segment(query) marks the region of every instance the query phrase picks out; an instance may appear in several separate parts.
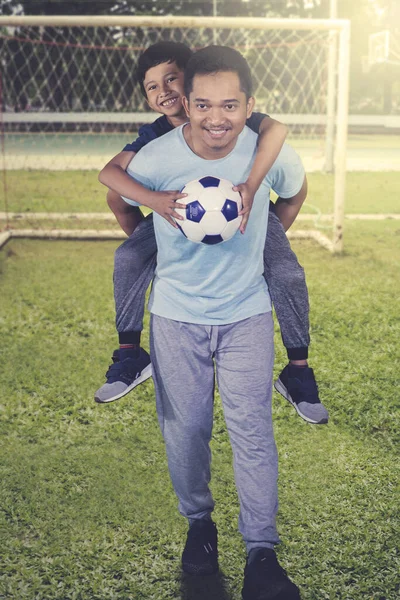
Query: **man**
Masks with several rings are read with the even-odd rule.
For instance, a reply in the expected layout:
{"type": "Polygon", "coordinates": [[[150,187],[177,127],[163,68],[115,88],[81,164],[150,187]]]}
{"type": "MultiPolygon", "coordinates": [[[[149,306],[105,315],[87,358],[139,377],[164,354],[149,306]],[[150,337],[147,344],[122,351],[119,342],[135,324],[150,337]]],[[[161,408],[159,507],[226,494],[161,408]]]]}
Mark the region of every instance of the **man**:
{"type": "MultiPolygon", "coordinates": [[[[124,171],[135,154],[149,142],[188,121],[182,102],[184,94],[184,70],[192,54],[186,45],[178,42],[164,41],[148,47],[139,58],[136,75],[141,90],[150,108],[163,115],[140,129],[138,138],[110,161],[101,171],[98,179],[110,188],[106,199],[122,228],[129,237],[115,252],[114,290],[119,349],[114,351],[112,364],[106,374],[107,382],[96,391],[95,400],[100,403],[112,402],[128,394],[151,375],[150,357],[140,345],[146,292],[154,275],[157,251],[152,214],[143,220],[140,210],[123,202],[121,194],[151,208],[175,227],[180,194],[166,191],[156,192],[144,188],[124,171]]],[[[280,205],[268,214],[268,234],[264,251],[264,273],[280,327],[289,362],[281,373],[275,387],[295,408],[299,415],[310,423],[321,424],[328,422],[328,412],[319,399],[318,390],[313,371],[308,365],[309,325],[309,310],[308,293],[303,270],[288,242],[279,212],[280,205]]],[[[244,207],[241,231],[245,230],[254,194],[277,158],[286,137],[286,127],[268,116],[253,112],[246,124],[258,134],[257,154],[246,182],[238,184],[244,207]]]]}
{"type": "MultiPolygon", "coordinates": [[[[273,188],[279,195],[277,202],[281,219],[288,228],[297,215],[306,196],[306,180],[300,160],[291,147],[285,146],[257,191],[245,235],[237,233],[231,240],[215,246],[193,244],[158,214],[153,214],[158,251],[156,275],[149,303],[151,313],[151,352],[158,418],[165,442],[170,474],[179,502],[179,511],[190,523],[182,560],[183,569],[189,573],[212,573],[218,569],[217,531],[211,517],[214,505],[208,484],[210,480],[210,443],[213,421],[214,367],[233,451],[235,475],[240,503],[239,527],[248,551],[242,594],[244,600],[296,600],[300,598],[298,589],[278,563],[274,549],[279,540],[276,528],[277,496],[277,453],[273,434],[271,410],[273,352],[273,326],[269,293],[263,274],[263,253],[268,219],[269,191],[273,188]]],[[[245,124],[252,111],[254,99],[251,95],[251,75],[245,59],[231,48],[212,46],[199,51],[191,57],[185,71],[185,105],[190,121],[143,147],[128,166],[127,172],[140,183],[153,190],[181,189],[185,183],[205,175],[231,179],[234,184],[246,180],[256,153],[257,137],[245,124]]]]}

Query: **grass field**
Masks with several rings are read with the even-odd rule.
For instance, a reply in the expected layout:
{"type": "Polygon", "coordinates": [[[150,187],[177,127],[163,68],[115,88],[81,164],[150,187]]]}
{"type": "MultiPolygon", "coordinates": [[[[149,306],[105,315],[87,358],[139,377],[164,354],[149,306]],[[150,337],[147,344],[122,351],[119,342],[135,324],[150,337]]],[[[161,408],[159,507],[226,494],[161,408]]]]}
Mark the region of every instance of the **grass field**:
{"type": "MultiPolygon", "coordinates": [[[[97,171],[9,171],[6,179],[8,211],[26,213],[28,218],[29,212],[107,212],[108,208],[105,201],[106,188],[97,181],[97,171]]],[[[347,213],[400,213],[397,190],[399,181],[399,172],[390,171],[380,173],[358,172],[348,172],[347,177],[347,185],[345,209],[347,213]]],[[[331,174],[312,173],[308,175],[309,185],[309,195],[303,212],[313,212],[306,204],[313,205],[324,213],[331,213],[333,209],[333,178],[331,174]]],[[[0,179],[0,212],[6,210],[6,203],[4,195],[4,187],[0,179]]]]}
{"type": "MultiPolygon", "coordinates": [[[[156,418],[152,380],[124,399],[105,407],[93,403],[93,392],[101,385],[115,341],[112,289],[112,261],[117,242],[48,242],[12,240],[0,254],[1,399],[0,512],[0,598],[20,600],[239,600],[245,554],[237,528],[238,506],[231,465],[231,452],[218,396],[213,437],[213,491],[216,502],[215,518],[220,532],[221,576],[195,580],[181,576],[180,557],[187,527],[175,508],[177,503],[168,478],[164,449],[156,418]]],[[[398,600],[400,579],[399,540],[399,371],[400,223],[390,221],[346,223],[346,253],[333,257],[310,241],[292,244],[307,272],[311,303],[311,363],[317,374],[321,397],[332,415],[328,426],[307,425],[281,397],[273,393],[275,433],[280,457],[280,507],[278,524],[282,542],[278,550],[281,562],[301,588],[303,600],[398,600]]],[[[357,191],[347,211],[370,212],[398,212],[395,176],[365,174],[352,184],[357,191]]],[[[276,376],[285,363],[285,355],[276,325],[276,376]]],[[[68,184],[65,206],[77,200],[68,184]]]]}

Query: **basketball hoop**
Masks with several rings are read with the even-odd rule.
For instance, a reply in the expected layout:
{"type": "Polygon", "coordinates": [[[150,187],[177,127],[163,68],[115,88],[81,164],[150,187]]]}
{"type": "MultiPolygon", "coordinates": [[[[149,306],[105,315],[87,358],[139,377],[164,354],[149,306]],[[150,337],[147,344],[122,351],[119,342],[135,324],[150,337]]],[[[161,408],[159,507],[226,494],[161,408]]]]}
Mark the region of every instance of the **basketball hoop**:
{"type": "Polygon", "coordinates": [[[390,34],[388,30],[377,33],[369,35],[369,50],[368,61],[370,66],[377,64],[385,63],[388,59],[389,55],[389,40],[390,34]]]}
{"type": "MultiPolygon", "coordinates": [[[[400,42],[398,37],[388,30],[386,30],[369,35],[369,39],[368,68],[365,64],[365,69],[370,68],[375,65],[382,64],[391,64],[400,66],[400,42]]],[[[364,69],[364,62],[363,67],[364,72],[369,72],[364,69]]]]}

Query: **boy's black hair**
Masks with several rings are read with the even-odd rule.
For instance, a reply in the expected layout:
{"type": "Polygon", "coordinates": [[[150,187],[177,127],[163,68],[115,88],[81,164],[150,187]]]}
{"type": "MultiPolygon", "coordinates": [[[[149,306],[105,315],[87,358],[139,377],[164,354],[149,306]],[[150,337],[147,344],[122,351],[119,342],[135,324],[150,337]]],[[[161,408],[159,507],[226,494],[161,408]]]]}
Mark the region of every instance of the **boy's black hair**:
{"type": "Polygon", "coordinates": [[[252,96],[252,79],[250,69],[248,64],[244,57],[237,51],[227,46],[222,46],[212,45],[198,51],[192,55],[185,69],[184,85],[185,95],[188,99],[190,93],[193,89],[193,79],[196,74],[210,74],[220,72],[228,71],[237,73],[240,81],[240,88],[246,95],[247,100],[252,96]]]}
{"type": "Polygon", "coordinates": [[[147,71],[153,67],[163,63],[170,63],[175,62],[178,68],[183,71],[193,53],[189,47],[182,43],[169,41],[163,41],[154,44],[145,50],[139,58],[136,70],[136,79],[139,83],[142,94],[147,97],[145,89],[143,84],[147,71]]]}

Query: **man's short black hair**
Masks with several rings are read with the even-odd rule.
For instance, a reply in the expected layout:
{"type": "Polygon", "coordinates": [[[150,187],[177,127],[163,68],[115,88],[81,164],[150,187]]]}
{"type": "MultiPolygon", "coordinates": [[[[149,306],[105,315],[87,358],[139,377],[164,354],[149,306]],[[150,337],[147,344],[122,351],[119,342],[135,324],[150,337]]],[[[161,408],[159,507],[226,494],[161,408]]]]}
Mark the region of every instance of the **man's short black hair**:
{"type": "Polygon", "coordinates": [[[136,80],[139,82],[142,94],[146,97],[146,92],[143,84],[147,71],[153,67],[163,63],[170,63],[175,62],[178,68],[183,71],[192,55],[191,49],[183,43],[168,41],[163,41],[155,44],[146,49],[139,58],[136,70],[136,80]]]}
{"type": "Polygon", "coordinates": [[[252,96],[252,79],[250,69],[246,60],[239,52],[230,47],[224,46],[211,45],[198,51],[192,55],[186,67],[184,82],[185,95],[189,100],[189,95],[193,88],[193,80],[195,75],[200,74],[210,74],[229,71],[237,73],[240,81],[240,88],[245,94],[247,100],[252,96]]]}

